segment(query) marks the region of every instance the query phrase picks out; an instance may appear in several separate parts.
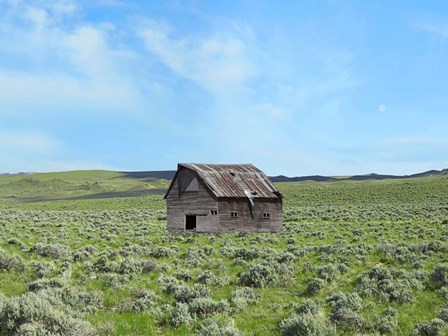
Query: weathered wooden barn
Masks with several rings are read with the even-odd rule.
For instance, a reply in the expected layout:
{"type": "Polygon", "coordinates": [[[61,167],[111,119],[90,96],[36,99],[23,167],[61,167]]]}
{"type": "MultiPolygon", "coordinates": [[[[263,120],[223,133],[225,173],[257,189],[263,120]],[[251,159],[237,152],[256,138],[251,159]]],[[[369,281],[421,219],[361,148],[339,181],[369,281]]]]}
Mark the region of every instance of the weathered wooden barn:
{"type": "Polygon", "coordinates": [[[233,164],[229,165],[213,164],[186,164],[180,163],[178,167],[176,174],[165,196],[167,207],[167,229],[173,231],[220,232],[238,231],[249,232],[277,232],[283,229],[282,215],[282,196],[266,175],[260,170],[251,164],[233,164]]]}

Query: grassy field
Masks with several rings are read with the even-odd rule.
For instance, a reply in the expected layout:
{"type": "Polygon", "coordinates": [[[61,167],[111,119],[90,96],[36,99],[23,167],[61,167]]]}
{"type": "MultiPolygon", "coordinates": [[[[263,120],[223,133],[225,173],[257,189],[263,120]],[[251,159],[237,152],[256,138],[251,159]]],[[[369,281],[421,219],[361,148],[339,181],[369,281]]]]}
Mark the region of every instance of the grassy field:
{"type": "Polygon", "coordinates": [[[127,178],[119,173],[93,171],[87,172],[40,174],[0,177],[0,335],[7,335],[295,335],[412,335],[448,335],[445,325],[448,320],[448,175],[406,180],[280,183],[278,187],[285,197],[284,210],[285,228],[282,234],[175,234],[166,232],[165,205],[160,192],[170,183],[164,180],[127,178]]]}

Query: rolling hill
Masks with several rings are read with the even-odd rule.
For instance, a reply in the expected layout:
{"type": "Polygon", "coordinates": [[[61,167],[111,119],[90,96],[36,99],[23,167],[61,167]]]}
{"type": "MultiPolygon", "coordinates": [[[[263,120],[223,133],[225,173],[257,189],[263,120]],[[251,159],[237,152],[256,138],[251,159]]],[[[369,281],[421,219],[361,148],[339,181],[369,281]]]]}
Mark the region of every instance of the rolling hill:
{"type": "MultiPolygon", "coordinates": [[[[0,203],[30,202],[58,200],[124,197],[134,197],[155,194],[164,194],[176,172],[174,171],[151,171],[119,172],[100,170],[89,170],[85,171],[75,171],[48,173],[34,173],[4,174],[0,175],[0,203]]],[[[375,180],[423,178],[427,177],[448,176],[448,168],[440,171],[433,170],[416,174],[403,176],[372,174],[343,177],[331,177],[318,175],[297,177],[277,176],[269,177],[274,182],[299,182],[303,181],[326,182],[361,181],[375,180]]]]}
{"type": "Polygon", "coordinates": [[[148,194],[163,194],[169,186],[170,180],[162,178],[166,175],[160,174],[155,175],[126,173],[98,170],[90,171],[75,171],[51,173],[37,173],[10,175],[6,175],[0,176],[0,202],[25,202],[55,200],[94,198],[125,197],[129,197],[140,196],[148,194]]]}

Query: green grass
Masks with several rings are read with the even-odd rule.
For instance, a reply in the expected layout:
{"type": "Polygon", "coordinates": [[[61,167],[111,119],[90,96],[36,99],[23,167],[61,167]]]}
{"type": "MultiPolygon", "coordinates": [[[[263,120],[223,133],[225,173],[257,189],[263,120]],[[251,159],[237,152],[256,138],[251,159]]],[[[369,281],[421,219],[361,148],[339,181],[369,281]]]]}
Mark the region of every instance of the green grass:
{"type": "MultiPolygon", "coordinates": [[[[392,335],[409,335],[418,323],[427,322],[436,317],[443,304],[439,289],[430,278],[435,266],[448,262],[448,181],[446,176],[401,180],[279,183],[278,187],[285,197],[284,209],[285,231],[279,234],[175,234],[166,231],[165,204],[161,194],[132,197],[109,197],[108,193],[167,188],[169,182],[126,178],[122,174],[103,171],[80,172],[58,173],[0,177],[0,248],[6,256],[23,258],[25,271],[0,270],[0,292],[8,297],[20,295],[28,291],[28,285],[40,278],[62,278],[62,271],[69,267],[71,274],[68,281],[70,289],[101,293],[103,305],[95,312],[85,313],[82,318],[101,329],[105,335],[193,335],[203,321],[199,316],[189,325],[174,329],[168,322],[175,299],[163,283],[164,277],[177,277],[180,283],[192,287],[204,271],[209,270],[222,282],[209,285],[210,299],[230,301],[232,291],[243,286],[239,281],[241,274],[253,264],[267,264],[277,268],[279,281],[265,288],[255,288],[261,298],[241,310],[226,312],[227,318],[234,321],[242,335],[280,335],[279,322],[293,312],[293,304],[311,298],[322,307],[321,318],[329,323],[331,307],[325,300],[336,292],[360,293],[363,308],[358,312],[364,321],[363,329],[357,333],[375,334],[376,323],[388,306],[397,310],[397,325],[392,335]],[[420,287],[410,287],[412,300],[404,302],[390,301],[380,296],[361,293],[358,280],[378,264],[394,274],[398,282],[418,276],[420,287]],[[306,294],[308,283],[319,276],[319,267],[342,267],[318,294],[306,294]],[[128,308],[136,301],[134,294],[139,288],[152,291],[159,297],[154,305],[139,313],[128,308]],[[67,253],[63,258],[39,255],[39,244],[64,248],[67,253]],[[132,262],[151,262],[156,269],[122,271],[132,262]],[[75,186],[73,190],[37,190],[33,184],[40,186],[48,182],[61,186],[75,186]],[[50,263],[52,269],[42,276],[37,275],[36,266],[50,263]],[[236,259],[237,250],[254,251],[253,258],[236,259]],[[91,254],[79,259],[79,250],[88,246],[96,248],[91,254]],[[100,183],[102,191],[82,189],[82,185],[100,183]],[[156,250],[161,247],[170,249],[171,255],[159,256],[156,250]],[[108,265],[109,271],[100,271],[100,259],[108,265]],[[286,254],[294,257],[282,263],[278,261],[286,254]],[[26,192],[17,186],[30,188],[26,192]],[[186,273],[191,279],[181,279],[186,273]],[[7,196],[16,193],[16,199],[7,196]]],[[[349,335],[356,333],[349,324],[337,324],[340,333],[349,335]]]]}
{"type": "Polygon", "coordinates": [[[133,197],[141,195],[156,194],[162,194],[168,188],[170,181],[162,179],[148,178],[136,178],[128,177],[123,173],[99,170],[91,171],[76,171],[53,173],[40,173],[21,175],[0,176],[0,206],[14,206],[21,203],[37,202],[61,200],[69,200],[98,199],[120,197],[133,197]]]}

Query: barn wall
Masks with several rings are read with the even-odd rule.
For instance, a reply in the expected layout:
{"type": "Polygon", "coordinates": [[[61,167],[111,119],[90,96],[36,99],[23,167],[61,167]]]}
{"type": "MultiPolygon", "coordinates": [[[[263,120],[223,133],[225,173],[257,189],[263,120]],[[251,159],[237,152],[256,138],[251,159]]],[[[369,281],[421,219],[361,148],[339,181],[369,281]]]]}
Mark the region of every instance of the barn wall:
{"type": "Polygon", "coordinates": [[[283,226],[282,204],[281,200],[272,201],[262,200],[264,201],[255,202],[255,217],[258,222],[258,232],[279,232],[283,230],[283,226]],[[270,213],[270,218],[268,219],[263,218],[264,211],[270,213]]]}
{"type": "Polygon", "coordinates": [[[196,215],[196,231],[203,232],[218,231],[218,216],[211,215],[211,210],[219,208],[218,207],[217,203],[201,180],[198,181],[198,191],[188,191],[179,195],[179,182],[182,178],[182,173],[179,172],[166,198],[167,206],[167,229],[173,231],[185,231],[185,215],[196,215]]]}
{"type": "Polygon", "coordinates": [[[281,200],[260,200],[256,199],[253,209],[254,218],[252,218],[249,205],[249,201],[246,198],[241,200],[220,200],[218,205],[219,219],[219,230],[222,232],[234,231],[253,232],[277,232],[281,231],[283,227],[282,220],[282,205],[281,200]],[[263,219],[263,213],[268,212],[270,213],[270,219],[263,219]],[[232,210],[238,212],[238,217],[232,217],[231,214],[232,210]]]}

